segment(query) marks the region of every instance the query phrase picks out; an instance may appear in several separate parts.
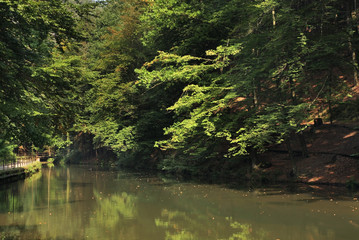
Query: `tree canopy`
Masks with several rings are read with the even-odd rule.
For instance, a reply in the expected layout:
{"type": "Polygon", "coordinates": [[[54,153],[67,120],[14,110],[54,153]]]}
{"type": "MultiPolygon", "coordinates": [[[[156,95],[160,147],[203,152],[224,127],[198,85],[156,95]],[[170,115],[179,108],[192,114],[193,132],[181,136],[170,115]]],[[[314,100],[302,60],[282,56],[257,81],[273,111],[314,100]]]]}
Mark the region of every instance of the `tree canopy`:
{"type": "Polygon", "coordinates": [[[358,84],[356,52],[359,46],[356,1],[330,0],[316,1],[246,0],[203,0],[199,1],[167,0],[147,1],[143,0],[61,1],[8,0],[0,2],[0,72],[0,121],[4,127],[0,132],[0,139],[4,146],[15,144],[54,145],[63,146],[85,135],[91,139],[91,148],[115,152],[119,164],[135,167],[155,167],[167,170],[197,172],[213,163],[217,166],[229,161],[241,161],[249,157],[255,162],[255,155],[302,132],[306,127],[306,123],[320,116],[333,122],[333,108],[351,95],[351,88],[358,84]]]}

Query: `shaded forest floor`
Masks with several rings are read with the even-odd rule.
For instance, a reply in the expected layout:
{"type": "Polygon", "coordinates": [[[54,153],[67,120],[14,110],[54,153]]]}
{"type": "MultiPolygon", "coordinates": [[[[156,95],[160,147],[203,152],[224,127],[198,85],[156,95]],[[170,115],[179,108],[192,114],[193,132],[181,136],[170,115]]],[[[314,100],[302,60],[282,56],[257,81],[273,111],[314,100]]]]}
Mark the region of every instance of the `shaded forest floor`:
{"type": "MultiPolygon", "coordinates": [[[[319,127],[312,127],[306,131],[305,136],[309,153],[309,157],[303,158],[300,153],[300,145],[298,139],[292,139],[291,142],[296,155],[298,181],[301,182],[315,184],[346,184],[349,182],[359,183],[359,122],[353,123],[345,123],[325,124],[319,127]]],[[[262,170],[265,175],[271,179],[279,181],[286,181],[290,179],[290,174],[292,166],[285,144],[281,144],[273,148],[261,156],[262,160],[270,163],[270,167],[262,170]]]]}

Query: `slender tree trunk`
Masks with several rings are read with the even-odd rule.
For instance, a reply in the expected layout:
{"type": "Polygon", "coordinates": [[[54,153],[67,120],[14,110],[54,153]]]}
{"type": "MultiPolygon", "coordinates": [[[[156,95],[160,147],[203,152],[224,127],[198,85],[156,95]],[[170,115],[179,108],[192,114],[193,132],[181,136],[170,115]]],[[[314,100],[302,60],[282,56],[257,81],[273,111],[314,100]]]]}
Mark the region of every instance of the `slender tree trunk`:
{"type": "Polygon", "coordinates": [[[291,174],[292,176],[296,176],[297,172],[297,168],[296,163],[293,152],[290,140],[290,137],[288,137],[287,141],[286,139],[286,143],[287,151],[288,151],[290,160],[292,165],[292,169],[291,174]]]}
{"type": "Polygon", "coordinates": [[[253,170],[255,169],[258,163],[258,158],[257,151],[255,149],[251,148],[249,151],[251,161],[252,169],[253,170]]]}
{"type": "MultiPolygon", "coordinates": [[[[356,86],[359,85],[358,73],[357,69],[358,65],[356,55],[356,53],[354,49],[352,52],[352,58],[354,66],[354,83],[356,86]]],[[[354,0],[354,14],[352,14],[352,16],[356,22],[357,18],[357,0],[354,0]]]]}
{"type": "Polygon", "coordinates": [[[296,104],[297,100],[296,102],[296,95],[294,89],[293,91],[294,87],[293,80],[290,76],[289,80],[290,96],[293,103],[296,104]]]}
{"type": "MultiPolygon", "coordinates": [[[[70,135],[68,131],[66,137],[66,138],[69,143],[70,140],[70,135]]],[[[67,146],[67,155],[69,155],[70,151],[70,146],[67,146]]]]}
{"type": "MultiPolygon", "coordinates": [[[[356,86],[359,84],[357,66],[358,66],[357,61],[356,53],[354,49],[353,50],[352,39],[350,32],[348,35],[348,47],[350,54],[351,52],[352,59],[353,71],[353,75],[354,85],[356,86]]],[[[347,24],[349,29],[351,29],[351,18],[354,18],[355,21],[356,15],[356,0],[354,0],[354,12],[352,13],[349,6],[349,2],[348,1],[346,6],[347,10],[346,13],[347,15],[347,24]]]]}
{"type": "Polygon", "coordinates": [[[359,82],[357,68],[357,62],[356,55],[355,51],[352,52],[352,56],[354,67],[353,66],[354,74],[354,84],[355,86],[359,85],[359,82]]]}
{"type": "Polygon", "coordinates": [[[306,142],[304,136],[302,132],[301,132],[297,135],[301,146],[302,157],[305,158],[307,158],[309,156],[308,151],[306,144],[306,142]]]}
{"type": "Polygon", "coordinates": [[[256,95],[257,101],[257,105],[260,105],[260,101],[261,89],[261,82],[259,79],[256,83],[256,90],[257,94],[256,92],[257,97],[256,95]]]}
{"type": "Polygon", "coordinates": [[[329,70],[329,74],[328,81],[329,79],[328,86],[328,92],[327,99],[329,114],[330,124],[333,124],[333,120],[332,103],[332,73],[331,71],[333,70],[329,70]]]}
{"type": "Polygon", "coordinates": [[[349,50],[352,56],[353,73],[353,81],[355,86],[357,86],[359,83],[357,67],[358,66],[357,61],[356,52],[353,50],[351,37],[349,35],[348,40],[348,44],[349,50]]]}
{"type": "MultiPolygon", "coordinates": [[[[254,108],[256,108],[258,106],[259,102],[259,95],[261,88],[261,80],[259,79],[253,78],[253,86],[252,84],[253,90],[253,100],[254,108]]],[[[257,64],[260,65],[259,57],[259,53],[258,49],[253,52],[257,60],[257,64]]]]}
{"type": "Polygon", "coordinates": [[[329,95],[328,100],[329,114],[330,124],[333,124],[333,116],[332,107],[331,94],[332,92],[330,86],[329,89],[329,95]]]}
{"type": "Polygon", "coordinates": [[[276,24],[276,17],[275,8],[273,8],[272,11],[272,20],[273,28],[275,28],[276,24]]]}
{"type": "Polygon", "coordinates": [[[258,98],[256,86],[255,79],[253,79],[253,104],[255,109],[258,105],[258,98]]]}

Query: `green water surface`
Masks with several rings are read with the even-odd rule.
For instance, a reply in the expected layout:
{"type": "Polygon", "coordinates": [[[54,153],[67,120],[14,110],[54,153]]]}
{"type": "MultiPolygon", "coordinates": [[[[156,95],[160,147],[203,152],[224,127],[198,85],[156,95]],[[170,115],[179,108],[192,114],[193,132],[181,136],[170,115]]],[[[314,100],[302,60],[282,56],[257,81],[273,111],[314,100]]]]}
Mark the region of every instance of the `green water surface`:
{"type": "Polygon", "coordinates": [[[323,240],[338,239],[342,240],[359,239],[359,203],[355,195],[345,191],[338,193],[338,189],[324,190],[313,186],[307,193],[300,190],[289,191],[284,187],[239,190],[225,185],[213,185],[181,182],[158,177],[115,171],[95,170],[89,167],[56,167],[47,168],[27,180],[0,186],[0,239],[102,239],[147,240],[222,239],[231,240],[240,239],[323,240]]]}

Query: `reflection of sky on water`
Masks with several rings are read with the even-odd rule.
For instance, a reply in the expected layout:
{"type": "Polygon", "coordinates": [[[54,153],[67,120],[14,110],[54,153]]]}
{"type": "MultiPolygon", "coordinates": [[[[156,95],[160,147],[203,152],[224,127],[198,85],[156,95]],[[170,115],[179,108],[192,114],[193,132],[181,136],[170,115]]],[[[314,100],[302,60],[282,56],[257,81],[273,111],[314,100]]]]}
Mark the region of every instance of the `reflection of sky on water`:
{"type": "Polygon", "coordinates": [[[305,193],[298,193],[277,188],[246,191],[215,185],[188,183],[182,183],[172,180],[121,172],[94,171],[87,168],[74,167],[68,168],[58,168],[44,169],[42,173],[26,180],[0,188],[0,237],[27,239],[149,239],[308,239],[356,239],[359,229],[358,200],[352,197],[326,197],[325,192],[316,195],[305,193]]]}

